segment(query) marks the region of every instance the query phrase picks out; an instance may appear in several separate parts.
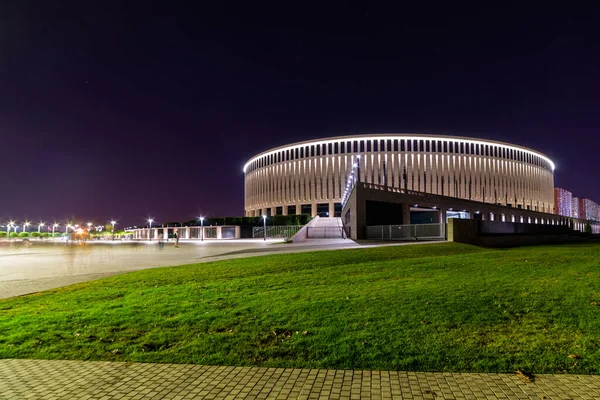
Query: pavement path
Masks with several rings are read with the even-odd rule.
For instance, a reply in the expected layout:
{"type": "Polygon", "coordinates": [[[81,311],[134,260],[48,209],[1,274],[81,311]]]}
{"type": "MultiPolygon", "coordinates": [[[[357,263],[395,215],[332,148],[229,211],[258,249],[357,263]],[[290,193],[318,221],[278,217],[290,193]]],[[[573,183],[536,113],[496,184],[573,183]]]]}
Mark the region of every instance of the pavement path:
{"type": "Polygon", "coordinates": [[[0,400],[37,399],[92,399],[105,400],[128,399],[294,399],[436,399],[600,399],[600,376],[576,375],[540,375],[535,377],[533,382],[526,381],[514,374],[438,373],[418,372],[372,371],[209,366],[194,365],[38,360],[0,360],[0,400]]]}
{"type": "Polygon", "coordinates": [[[367,247],[382,244],[368,243],[359,244],[351,240],[335,239],[322,240],[311,240],[301,243],[284,243],[280,240],[231,240],[181,241],[179,248],[175,248],[172,242],[159,246],[157,242],[93,242],[81,245],[74,243],[67,245],[63,243],[17,242],[0,242],[0,299],[17,296],[137,270],[158,267],[206,262],[226,259],[274,254],[367,247]]]}

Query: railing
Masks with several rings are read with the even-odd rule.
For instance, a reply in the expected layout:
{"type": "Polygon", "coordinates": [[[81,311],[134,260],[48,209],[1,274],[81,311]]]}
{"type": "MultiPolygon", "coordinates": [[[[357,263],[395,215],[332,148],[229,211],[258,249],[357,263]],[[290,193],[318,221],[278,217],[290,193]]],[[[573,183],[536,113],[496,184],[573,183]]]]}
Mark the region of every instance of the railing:
{"type": "Polygon", "coordinates": [[[333,226],[331,227],[307,227],[307,238],[343,238],[343,226],[333,226]]]}
{"type": "Polygon", "coordinates": [[[431,239],[444,239],[444,235],[443,224],[435,223],[437,224],[424,224],[402,225],[367,226],[367,239],[390,240],[408,240],[431,239]]]}
{"type": "MultiPolygon", "coordinates": [[[[304,226],[300,225],[290,225],[288,226],[267,226],[266,237],[271,238],[288,238],[292,236],[300,230],[304,226]]],[[[261,238],[265,237],[264,231],[264,227],[253,227],[252,238],[261,238]]]]}

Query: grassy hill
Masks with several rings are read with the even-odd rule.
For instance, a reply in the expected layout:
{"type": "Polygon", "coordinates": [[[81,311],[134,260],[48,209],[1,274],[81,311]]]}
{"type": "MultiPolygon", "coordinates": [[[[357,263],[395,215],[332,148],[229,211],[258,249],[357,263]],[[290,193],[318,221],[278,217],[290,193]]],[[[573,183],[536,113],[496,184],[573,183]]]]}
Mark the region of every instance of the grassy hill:
{"type": "Polygon", "coordinates": [[[514,372],[517,368],[537,373],[600,373],[600,244],[559,245],[493,250],[452,243],[442,243],[256,257],[141,271],[12,299],[0,300],[0,357],[99,360],[354,369],[434,371],[514,372]]]}

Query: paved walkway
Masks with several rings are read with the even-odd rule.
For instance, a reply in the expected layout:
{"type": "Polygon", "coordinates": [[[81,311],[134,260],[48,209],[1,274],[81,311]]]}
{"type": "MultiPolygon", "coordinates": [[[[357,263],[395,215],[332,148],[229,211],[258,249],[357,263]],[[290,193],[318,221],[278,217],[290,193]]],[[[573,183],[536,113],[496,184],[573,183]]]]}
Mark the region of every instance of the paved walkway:
{"type": "MultiPolygon", "coordinates": [[[[167,266],[198,263],[228,259],[273,254],[291,253],[322,250],[344,249],[390,245],[389,242],[371,242],[357,243],[351,240],[335,239],[323,239],[321,240],[310,240],[300,243],[282,243],[282,240],[228,240],[182,241],[179,248],[175,248],[172,242],[159,246],[157,242],[92,242],[86,245],[55,243],[14,243],[0,242],[0,298],[7,298],[27,294],[132,271],[143,269],[167,266]]],[[[392,245],[414,244],[415,242],[395,243],[392,245]]]]}
{"type": "Polygon", "coordinates": [[[0,399],[100,399],[104,400],[123,399],[346,399],[557,399],[600,399],[600,376],[568,375],[542,375],[535,377],[534,382],[527,382],[513,374],[427,373],[380,371],[324,370],[245,367],[222,367],[191,365],[32,360],[0,360],[0,399]]]}
{"type": "Polygon", "coordinates": [[[224,241],[205,241],[181,242],[179,248],[175,248],[173,243],[166,243],[162,247],[156,242],[92,242],[84,245],[56,243],[14,243],[0,242],[0,298],[6,298],[35,292],[137,270],[166,266],[197,263],[234,258],[294,252],[362,247],[351,240],[328,240],[297,244],[284,244],[279,240],[230,240],[224,241]]]}

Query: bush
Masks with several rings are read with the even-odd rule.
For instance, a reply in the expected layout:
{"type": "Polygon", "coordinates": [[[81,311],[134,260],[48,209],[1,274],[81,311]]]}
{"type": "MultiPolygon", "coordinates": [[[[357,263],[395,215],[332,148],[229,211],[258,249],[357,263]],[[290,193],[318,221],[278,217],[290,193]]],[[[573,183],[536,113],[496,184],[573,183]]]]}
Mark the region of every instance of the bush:
{"type": "Polygon", "coordinates": [[[9,234],[5,231],[0,231],[0,237],[7,237],[8,235],[9,234]]]}
{"type": "Polygon", "coordinates": [[[50,236],[56,237],[60,237],[62,234],[60,232],[56,232],[52,235],[51,233],[50,236]]]}
{"type": "Polygon", "coordinates": [[[17,235],[21,238],[27,238],[31,235],[27,232],[21,232],[17,235]]]}
{"type": "Polygon", "coordinates": [[[41,236],[43,238],[47,238],[51,236],[51,234],[46,232],[47,233],[42,233],[41,236]]]}
{"type": "Polygon", "coordinates": [[[11,232],[9,236],[10,238],[14,238],[18,237],[18,233],[16,232],[11,232]]]}
{"type": "Polygon", "coordinates": [[[30,237],[35,238],[39,238],[41,235],[41,233],[37,232],[32,232],[31,234],[30,232],[30,237]]]}

